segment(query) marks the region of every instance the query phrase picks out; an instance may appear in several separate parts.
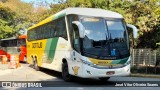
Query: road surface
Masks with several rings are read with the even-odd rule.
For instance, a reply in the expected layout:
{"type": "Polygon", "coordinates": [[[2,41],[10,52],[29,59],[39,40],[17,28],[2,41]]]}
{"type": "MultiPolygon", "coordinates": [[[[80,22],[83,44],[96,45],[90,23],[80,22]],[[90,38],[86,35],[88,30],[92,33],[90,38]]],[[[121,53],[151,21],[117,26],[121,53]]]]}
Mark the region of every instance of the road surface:
{"type": "Polygon", "coordinates": [[[43,87],[37,88],[3,88],[1,87],[0,89],[4,89],[20,90],[45,90],[43,89],[52,90],[90,90],[110,90],[108,89],[115,90],[136,90],[134,89],[143,90],[153,90],[160,89],[160,85],[159,87],[153,86],[155,87],[144,87],[146,86],[140,87],[137,85],[141,84],[142,86],[142,83],[147,84],[147,82],[152,83],[155,85],[158,83],[156,82],[160,82],[160,78],[153,78],[135,77],[113,77],[109,79],[110,80],[106,82],[102,82],[96,79],[88,79],[74,78],[76,79],[72,82],[64,82],[61,76],[61,73],[52,70],[44,69],[40,70],[42,71],[37,71],[32,68],[29,64],[22,63],[20,68],[16,69],[10,69],[6,68],[9,66],[0,64],[0,81],[6,82],[15,81],[21,81],[21,83],[27,82],[27,83],[31,81],[37,83],[41,83],[41,86],[43,87]],[[125,85],[128,83],[132,84],[132,86],[128,87],[130,86],[125,87],[125,85]],[[139,87],[131,87],[134,86],[135,86],[136,85],[139,87]],[[119,87],[114,86],[116,85],[119,85],[119,87]],[[135,81],[134,82],[130,82],[133,81],[135,81]],[[137,82],[137,84],[135,84],[135,83],[137,82]],[[124,84],[123,85],[123,86],[120,85],[124,84]],[[153,81],[155,82],[152,82],[153,81]]]}

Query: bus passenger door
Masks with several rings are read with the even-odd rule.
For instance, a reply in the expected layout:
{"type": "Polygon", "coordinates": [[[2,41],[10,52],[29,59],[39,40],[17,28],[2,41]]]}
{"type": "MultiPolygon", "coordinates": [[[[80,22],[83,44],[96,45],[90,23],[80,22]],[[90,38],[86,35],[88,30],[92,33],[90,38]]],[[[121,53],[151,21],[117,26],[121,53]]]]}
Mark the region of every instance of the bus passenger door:
{"type": "Polygon", "coordinates": [[[80,58],[81,56],[80,46],[80,42],[79,31],[77,26],[75,26],[73,27],[72,40],[72,45],[73,49],[72,56],[72,63],[71,67],[70,67],[73,74],[75,75],[79,75],[82,69],[81,68],[80,58]]]}
{"type": "Polygon", "coordinates": [[[80,40],[78,28],[75,24],[75,27],[73,24],[73,36],[72,41],[73,39],[73,45],[72,45],[74,50],[73,55],[73,60],[77,60],[79,55],[77,54],[80,54],[80,40]]]}

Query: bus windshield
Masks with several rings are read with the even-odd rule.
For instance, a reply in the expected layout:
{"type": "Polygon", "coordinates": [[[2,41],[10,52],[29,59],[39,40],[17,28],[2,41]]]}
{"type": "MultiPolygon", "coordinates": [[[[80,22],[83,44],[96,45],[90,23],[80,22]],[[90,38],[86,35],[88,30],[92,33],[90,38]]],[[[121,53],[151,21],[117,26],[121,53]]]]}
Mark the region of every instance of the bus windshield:
{"type": "Polygon", "coordinates": [[[83,45],[82,44],[83,50],[83,52],[85,56],[102,59],[119,59],[127,57],[129,57],[130,53],[129,54],[128,36],[126,31],[125,24],[123,21],[123,19],[109,19],[105,18],[89,17],[81,17],[80,20],[85,29],[84,33],[85,37],[82,39],[83,45]]]}

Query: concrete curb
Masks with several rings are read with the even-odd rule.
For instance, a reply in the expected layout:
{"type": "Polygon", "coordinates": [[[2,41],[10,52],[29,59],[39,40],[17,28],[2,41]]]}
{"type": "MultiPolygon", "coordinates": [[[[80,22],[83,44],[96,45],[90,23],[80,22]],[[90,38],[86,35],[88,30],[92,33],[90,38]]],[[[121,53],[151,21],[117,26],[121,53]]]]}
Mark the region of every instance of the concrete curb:
{"type": "Polygon", "coordinates": [[[160,78],[160,75],[159,74],[155,75],[157,74],[142,74],[138,73],[136,74],[132,74],[129,76],[134,77],[141,77],[154,78],[160,78]]]}

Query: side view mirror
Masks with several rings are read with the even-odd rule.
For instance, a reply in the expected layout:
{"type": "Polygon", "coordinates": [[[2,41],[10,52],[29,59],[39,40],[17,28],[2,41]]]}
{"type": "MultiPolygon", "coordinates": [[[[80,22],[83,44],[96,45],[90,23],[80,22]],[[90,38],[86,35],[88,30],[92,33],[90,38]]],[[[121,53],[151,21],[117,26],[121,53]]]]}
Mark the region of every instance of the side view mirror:
{"type": "Polygon", "coordinates": [[[84,38],[84,26],[80,23],[82,22],[77,21],[73,21],[72,24],[77,26],[79,31],[80,38],[84,38]]]}
{"type": "Polygon", "coordinates": [[[133,26],[135,25],[127,24],[127,27],[131,28],[133,31],[133,37],[136,38],[138,37],[138,31],[137,27],[133,26]]]}

